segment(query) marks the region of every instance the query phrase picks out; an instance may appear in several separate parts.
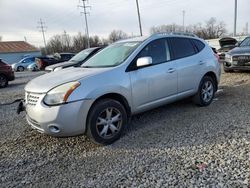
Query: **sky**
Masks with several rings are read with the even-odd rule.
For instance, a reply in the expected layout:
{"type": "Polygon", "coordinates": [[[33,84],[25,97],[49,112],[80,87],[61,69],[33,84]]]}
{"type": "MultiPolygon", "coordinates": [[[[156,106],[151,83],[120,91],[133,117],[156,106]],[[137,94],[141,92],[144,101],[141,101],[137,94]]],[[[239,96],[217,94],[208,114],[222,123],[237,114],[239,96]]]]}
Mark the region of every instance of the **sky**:
{"type": "MultiPolygon", "coordinates": [[[[56,34],[61,34],[65,31],[70,35],[75,35],[79,32],[85,33],[85,26],[84,17],[80,13],[82,10],[76,6],[82,1],[78,0],[0,0],[0,35],[3,41],[7,41],[24,40],[25,36],[28,42],[36,46],[43,46],[43,41],[42,34],[37,27],[40,18],[44,21],[47,28],[45,34],[46,40],[56,34]]],[[[235,0],[139,0],[139,4],[140,8],[143,34],[148,35],[151,27],[166,24],[170,24],[174,23],[182,25],[182,13],[185,9],[185,25],[200,23],[205,23],[209,18],[214,17],[219,21],[225,22],[229,33],[233,33],[234,5],[235,0]]],[[[87,5],[92,7],[88,11],[89,32],[90,36],[97,35],[104,38],[107,37],[112,30],[122,30],[128,34],[139,35],[138,20],[136,6],[136,0],[88,0],[87,5]]],[[[237,32],[242,32],[248,22],[250,28],[250,0],[238,0],[238,9],[237,32]]]]}

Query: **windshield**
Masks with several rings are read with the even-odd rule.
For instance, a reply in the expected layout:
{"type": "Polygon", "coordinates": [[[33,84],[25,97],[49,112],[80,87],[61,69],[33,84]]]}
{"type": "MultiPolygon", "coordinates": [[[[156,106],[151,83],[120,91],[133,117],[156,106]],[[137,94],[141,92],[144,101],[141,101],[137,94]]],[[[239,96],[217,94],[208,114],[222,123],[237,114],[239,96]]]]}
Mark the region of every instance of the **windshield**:
{"type": "Polygon", "coordinates": [[[88,57],[87,56],[95,49],[87,49],[85,50],[84,50],[78,53],[69,60],[70,61],[76,62],[80,62],[84,60],[86,60],[84,59],[88,57]]]}
{"type": "Polygon", "coordinates": [[[116,43],[109,46],[105,48],[87,61],[87,62],[82,65],[82,67],[88,68],[103,67],[111,67],[116,66],[122,63],[134,50],[140,43],[141,42],[126,42],[122,43],[116,43]]]}
{"type": "Polygon", "coordinates": [[[250,37],[247,38],[241,42],[240,47],[250,46],[250,37]]]}

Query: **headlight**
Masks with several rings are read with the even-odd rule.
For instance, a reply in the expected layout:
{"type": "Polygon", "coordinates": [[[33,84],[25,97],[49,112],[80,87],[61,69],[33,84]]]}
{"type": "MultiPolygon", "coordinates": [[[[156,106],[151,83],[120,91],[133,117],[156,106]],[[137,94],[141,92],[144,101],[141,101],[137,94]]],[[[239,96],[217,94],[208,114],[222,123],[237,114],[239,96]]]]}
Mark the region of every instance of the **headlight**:
{"type": "Polygon", "coordinates": [[[225,55],[225,60],[230,61],[228,62],[232,62],[232,56],[228,54],[225,55]]]}
{"type": "Polygon", "coordinates": [[[57,71],[62,70],[62,67],[58,67],[53,70],[53,71],[57,71]]]}
{"type": "Polygon", "coordinates": [[[44,100],[43,100],[46,105],[56,105],[66,103],[68,98],[73,91],[79,86],[80,86],[80,83],[78,82],[71,82],[64,84],[57,87],[49,91],[44,98],[44,100]]]}

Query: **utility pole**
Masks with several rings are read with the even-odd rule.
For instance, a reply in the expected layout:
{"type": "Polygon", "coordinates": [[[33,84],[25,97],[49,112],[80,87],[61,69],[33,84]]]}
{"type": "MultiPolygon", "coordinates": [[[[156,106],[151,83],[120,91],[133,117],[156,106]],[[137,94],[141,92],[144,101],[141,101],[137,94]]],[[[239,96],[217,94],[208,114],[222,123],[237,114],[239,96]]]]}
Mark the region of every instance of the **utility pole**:
{"type": "Polygon", "coordinates": [[[248,25],[248,21],[246,24],[246,35],[248,35],[248,27],[249,29],[248,25]]]}
{"type": "Polygon", "coordinates": [[[82,0],[82,5],[79,5],[77,6],[83,8],[83,12],[80,13],[83,14],[84,14],[86,27],[87,42],[87,46],[89,49],[90,45],[90,41],[89,34],[88,25],[87,14],[89,14],[89,12],[87,12],[87,8],[91,8],[91,6],[86,6],[85,2],[88,0],[82,0]]]}
{"type": "Polygon", "coordinates": [[[137,9],[138,17],[139,24],[140,34],[142,37],[142,31],[141,20],[140,13],[138,0],[136,0],[137,9]]]}
{"type": "Polygon", "coordinates": [[[236,32],[237,23],[237,0],[235,0],[234,14],[234,31],[233,35],[235,38],[237,31],[236,32]]]}
{"type": "Polygon", "coordinates": [[[182,24],[183,28],[183,32],[185,32],[185,10],[182,11],[183,17],[182,24]]]}
{"type": "Polygon", "coordinates": [[[45,36],[46,29],[47,27],[45,25],[45,21],[44,23],[40,17],[40,19],[38,23],[39,24],[38,27],[40,30],[40,32],[42,32],[45,49],[46,54],[47,52],[47,48],[45,36]]]}
{"type": "Polygon", "coordinates": [[[69,39],[70,40],[68,35],[65,29],[63,33],[63,34],[66,46],[67,46],[68,49],[70,45],[69,43],[70,43],[69,39]]]}

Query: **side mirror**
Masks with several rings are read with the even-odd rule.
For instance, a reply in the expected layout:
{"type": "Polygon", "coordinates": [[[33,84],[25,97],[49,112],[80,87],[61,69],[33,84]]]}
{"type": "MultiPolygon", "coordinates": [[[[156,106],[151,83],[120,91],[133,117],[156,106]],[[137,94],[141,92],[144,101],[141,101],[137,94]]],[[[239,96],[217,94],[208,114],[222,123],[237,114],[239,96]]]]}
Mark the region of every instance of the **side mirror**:
{"type": "Polygon", "coordinates": [[[143,58],[138,58],[136,63],[137,67],[141,67],[149,65],[153,64],[152,63],[152,58],[150,57],[141,57],[143,58]]]}

